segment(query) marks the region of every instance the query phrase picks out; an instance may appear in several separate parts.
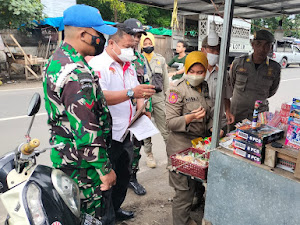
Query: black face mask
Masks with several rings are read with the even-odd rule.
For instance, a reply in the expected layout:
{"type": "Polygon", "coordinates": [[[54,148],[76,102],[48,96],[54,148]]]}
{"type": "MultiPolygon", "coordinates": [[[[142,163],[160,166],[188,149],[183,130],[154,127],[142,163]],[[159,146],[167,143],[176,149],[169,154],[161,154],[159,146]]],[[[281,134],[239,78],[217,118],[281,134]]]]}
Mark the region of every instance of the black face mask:
{"type": "Polygon", "coordinates": [[[142,49],[143,51],[144,52],[149,54],[153,52],[154,50],[154,46],[150,47],[151,46],[147,47],[146,47],[142,49]]]}
{"type": "Polygon", "coordinates": [[[95,56],[101,54],[103,52],[106,40],[103,34],[102,34],[98,32],[97,32],[99,36],[95,36],[87,32],[86,33],[92,36],[92,40],[90,44],[91,45],[95,48],[95,54],[94,54],[95,56]]]}

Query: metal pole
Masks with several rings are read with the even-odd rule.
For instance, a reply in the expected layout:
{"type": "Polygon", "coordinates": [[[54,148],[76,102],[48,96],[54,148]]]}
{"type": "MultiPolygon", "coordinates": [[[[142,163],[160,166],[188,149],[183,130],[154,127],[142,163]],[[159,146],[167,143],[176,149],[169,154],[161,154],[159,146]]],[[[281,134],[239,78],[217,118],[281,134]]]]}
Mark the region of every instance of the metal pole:
{"type": "Polygon", "coordinates": [[[230,42],[231,31],[233,15],[234,5],[234,0],[225,0],[223,28],[221,45],[220,52],[220,56],[218,76],[216,95],[216,99],[214,109],[213,127],[212,140],[211,149],[215,149],[219,144],[220,119],[220,112],[222,100],[223,86],[225,75],[227,72],[228,57],[230,42]]]}

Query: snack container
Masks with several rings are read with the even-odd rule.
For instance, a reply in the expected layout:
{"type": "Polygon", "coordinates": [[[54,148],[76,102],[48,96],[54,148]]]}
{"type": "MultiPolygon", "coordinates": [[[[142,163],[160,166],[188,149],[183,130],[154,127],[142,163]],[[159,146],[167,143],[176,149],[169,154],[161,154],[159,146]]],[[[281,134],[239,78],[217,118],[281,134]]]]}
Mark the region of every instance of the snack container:
{"type": "Polygon", "coordinates": [[[197,165],[193,163],[189,162],[176,158],[177,155],[188,155],[189,152],[197,153],[201,154],[205,152],[204,151],[199,149],[189,148],[184,150],[183,150],[170,156],[172,165],[172,170],[181,172],[186,175],[193,177],[198,178],[202,180],[206,180],[207,176],[208,164],[207,166],[203,166],[197,165]]]}

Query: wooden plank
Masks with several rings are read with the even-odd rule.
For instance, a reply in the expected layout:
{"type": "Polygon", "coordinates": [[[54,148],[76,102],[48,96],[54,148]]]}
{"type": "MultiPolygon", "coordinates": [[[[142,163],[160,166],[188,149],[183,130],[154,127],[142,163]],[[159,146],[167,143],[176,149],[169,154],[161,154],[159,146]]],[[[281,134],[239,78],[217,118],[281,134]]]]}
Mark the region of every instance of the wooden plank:
{"type": "Polygon", "coordinates": [[[11,57],[14,59],[12,60],[16,60],[13,54],[10,50],[10,49],[4,40],[3,39],[4,44],[8,50],[11,55],[11,57]]]}
{"type": "Polygon", "coordinates": [[[23,54],[25,59],[28,60],[28,61],[31,65],[29,57],[27,55],[21,46],[18,42],[11,33],[10,36],[20,49],[23,54]]]}
{"type": "Polygon", "coordinates": [[[282,158],[280,159],[286,160],[291,162],[296,163],[297,159],[297,158],[292,157],[285,154],[283,154],[279,152],[277,154],[277,158],[282,158]]]}
{"type": "Polygon", "coordinates": [[[26,65],[25,68],[26,66],[25,70],[26,69],[29,71],[38,79],[40,78],[30,67],[26,65]]]}
{"type": "Polygon", "coordinates": [[[299,179],[300,179],[300,152],[299,150],[298,159],[297,157],[296,167],[294,172],[294,176],[299,179]]]}
{"type": "Polygon", "coordinates": [[[264,164],[270,167],[274,168],[276,165],[276,151],[272,150],[273,149],[266,148],[265,151],[265,155],[264,164]]]}
{"type": "MultiPolygon", "coordinates": [[[[287,155],[291,157],[297,158],[298,156],[299,150],[294,149],[285,145],[283,145],[283,148],[275,148],[270,145],[272,144],[267,144],[266,147],[266,149],[270,149],[274,151],[279,152],[283,154],[287,155]]],[[[280,142],[278,143],[284,144],[284,140],[283,139],[277,142],[280,142]]]]}

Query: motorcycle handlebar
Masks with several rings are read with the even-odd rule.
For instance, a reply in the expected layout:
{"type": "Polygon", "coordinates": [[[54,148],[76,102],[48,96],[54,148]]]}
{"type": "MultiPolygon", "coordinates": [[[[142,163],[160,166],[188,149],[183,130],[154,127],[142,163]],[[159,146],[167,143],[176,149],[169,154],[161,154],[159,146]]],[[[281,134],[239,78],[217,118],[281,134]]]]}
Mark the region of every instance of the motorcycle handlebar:
{"type": "Polygon", "coordinates": [[[21,144],[23,145],[20,148],[21,153],[25,155],[29,155],[33,153],[34,149],[40,145],[40,141],[37,139],[33,139],[28,143],[21,144]]]}

